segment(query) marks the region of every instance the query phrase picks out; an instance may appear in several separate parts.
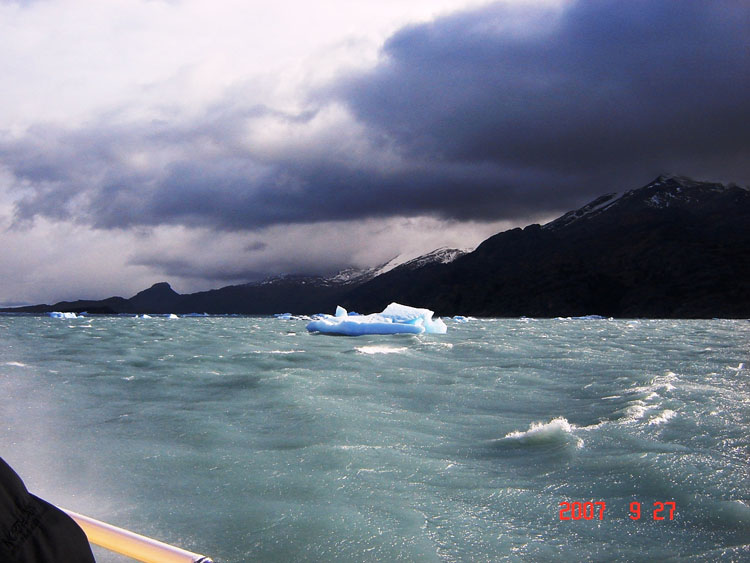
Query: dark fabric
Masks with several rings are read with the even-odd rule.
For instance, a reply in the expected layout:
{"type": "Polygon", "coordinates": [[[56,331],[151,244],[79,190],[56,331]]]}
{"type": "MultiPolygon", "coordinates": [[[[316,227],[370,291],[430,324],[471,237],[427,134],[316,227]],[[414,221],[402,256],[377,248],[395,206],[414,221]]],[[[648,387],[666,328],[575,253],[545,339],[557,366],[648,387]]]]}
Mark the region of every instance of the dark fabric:
{"type": "Polygon", "coordinates": [[[88,541],[84,532],[67,514],[45,501],[29,493],[21,479],[4,460],[0,457],[0,561],[4,563],[94,563],[94,558],[88,541]]]}

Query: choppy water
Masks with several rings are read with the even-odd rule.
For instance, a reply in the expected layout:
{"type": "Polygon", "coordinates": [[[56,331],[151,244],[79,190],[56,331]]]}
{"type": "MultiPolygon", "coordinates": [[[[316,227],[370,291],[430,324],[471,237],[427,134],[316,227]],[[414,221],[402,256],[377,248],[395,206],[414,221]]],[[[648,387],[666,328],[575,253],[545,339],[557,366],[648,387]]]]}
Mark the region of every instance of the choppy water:
{"type": "MultiPolygon", "coordinates": [[[[363,561],[750,560],[750,321],[486,320],[450,324],[447,336],[331,337],[307,334],[304,322],[264,318],[99,318],[60,319],[0,316],[0,455],[16,468],[33,492],[68,508],[214,557],[218,561],[363,561]],[[606,502],[604,513],[587,506],[592,519],[560,520],[561,502],[606,502]],[[674,502],[673,520],[666,505],[663,521],[653,519],[654,502],[674,502]],[[631,520],[633,502],[641,503],[641,519],[631,520]]],[[[97,550],[99,562],[123,560],[97,550]]]]}

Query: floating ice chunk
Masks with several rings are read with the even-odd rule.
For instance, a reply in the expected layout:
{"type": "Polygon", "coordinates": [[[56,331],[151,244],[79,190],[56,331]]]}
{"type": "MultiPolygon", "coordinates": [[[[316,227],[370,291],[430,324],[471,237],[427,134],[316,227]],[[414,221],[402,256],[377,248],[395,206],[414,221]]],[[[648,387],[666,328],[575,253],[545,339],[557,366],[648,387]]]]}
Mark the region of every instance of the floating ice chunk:
{"type": "Polygon", "coordinates": [[[54,318],[68,319],[77,318],[77,314],[73,312],[51,312],[47,314],[49,317],[54,318]]]}
{"type": "Polygon", "coordinates": [[[273,315],[276,319],[288,321],[295,320],[310,320],[310,317],[305,315],[294,315],[290,313],[278,313],[273,315]]]}
{"type": "Polygon", "coordinates": [[[307,325],[307,331],[352,336],[368,334],[420,334],[424,333],[443,334],[447,332],[447,327],[441,319],[433,319],[433,312],[429,310],[411,307],[395,303],[391,303],[383,312],[366,315],[348,315],[344,307],[337,307],[335,316],[322,314],[316,315],[314,320],[307,325]]]}

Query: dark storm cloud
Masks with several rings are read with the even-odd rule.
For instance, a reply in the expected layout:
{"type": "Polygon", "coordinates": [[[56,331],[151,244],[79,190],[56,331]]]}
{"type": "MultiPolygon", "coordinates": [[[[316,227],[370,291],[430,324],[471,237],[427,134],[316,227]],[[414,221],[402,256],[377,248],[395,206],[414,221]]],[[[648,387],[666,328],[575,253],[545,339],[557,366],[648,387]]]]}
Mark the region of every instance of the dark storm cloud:
{"type": "Polygon", "coordinates": [[[262,241],[256,241],[245,245],[244,250],[246,252],[257,252],[265,250],[268,248],[268,244],[262,241]]]}
{"type": "Polygon", "coordinates": [[[202,117],[186,123],[178,121],[124,122],[118,114],[107,116],[84,127],[71,130],[57,126],[39,125],[30,129],[21,140],[0,137],[0,162],[16,179],[16,188],[24,194],[16,203],[16,222],[22,222],[39,215],[60,219],[73,219],[102,228],[124,228],[135,225],[181,224],[235,228],[262,226],[298,217],[298,210],[263,204],[265,199],[283,198],[284,188],[279,166],[256,158],[241,145],[242,126],[249,120],[269,116],[281,121],[302,122],[311,118],[310,114],[289,116],[263,107],[244,108],[229,103],[208,109],[202,117]]]}
{"type": "Polygon", "coordinates": [[[310,96],[311,110],[295,116],[229,99],[189,121],[130,122],[114,115],[74,130],[38,125],[21,138],[0,137],[0,162],[24,194],[15,207],[18,222],[40,215],[74,219],[102,228],[123,228],[135,225],[184,224],[231,230],[249,229],[278,224],[417,215],[486,220],[524,217],[565,210],[607,191],[637,187],[663,171],[745,183],[749,181],[750,69],[747,41],[750,5],[740,2],[647,1],[574,3],[559,12],[493,5],[404,29],[387,41],[381,62],[371,70],[345,77],[310,96]],[[304,128],[334,104],[346,106],[363,128],[368,145],[358,153],[348,145],[350,132],[298,142],[291,132],[288,144],[270,152],[247,142],[247,130],[262,128],[263,119],[304,128]],[[390,167],[383,155],[395,155],[396,164],[390,167]]]}
{"type": "MultiPolygon", "coordinates": [[[[214,111],[206,118],[187,125],[153,122],[146,124],[115,125],[105,120],[75,131],[40,125],[30,130],[22,141],[0,142],[0,161],[12,172],[25,195],[16,203],[15,214],[18,225],[37,216],[76,220],[102,229],[181,224],[229,230],[253,229],[278,224],[428,214],[461,218],[494,219],[500,213],[526,212],[510,197],[501,205],[476,206],[476,198],[501,200],[495,196],[499,178],[505,178],[512,196],[513,173],[488,164],[431,166],[420,162],[397,171],[373,169],[365,163],[358,167],[330,159],[306,156],[295,150],[267,159],[242,146],[240,123],[265,112],[247,112],[232,108],[217,119],[214,111]],[[456,203],[455,193],[466,193],[469,197],[456,203]],[[148,164],[138,165],[139,154],[148,164]]],[[[284,116],[273,114],[273,118],[305,123],[311,116],[284,116]]]]}
{"type": "Polygon", "coordinates": [[[162,256],[144,254],[128,261],[128,265],[152,267],[168,278],[178,278],[192,280],[205,280],[213,282],[221,282],[225,284],[244,283],[251,281],[258,281],[268,277],[268,273],[250,268],[230,267],[226,265],[220,266],[213,266],[203,263],[197,265],[193,259],[166,259],[162,256]]]}
{"type": "MultiPolygon", "coordinates": [[[[549,174],[547,189],[564,188],[595,194],[605,179],[624,186],[661,170],[749,180],[750,52],[747,39],[750,5],[739,1],[702,2],[646,1],[581,2],[570,5],[558,18],[553,12],[536,14],[534,26],[523,28],[530,15],[499,4],[400,31],[386,43],[383,61],[375,70],[342,82],[338,94],[373,133],[390,140],[404,153],[438,162],[492,163],[505,170],[532,170],[549,174]]],[[[515,183],[518,198],[536,182],[522,173],[515,183]]],[[[500,182],[496,193],[503,194],[506,188],[500,182]]],[[[484,193],[480,191],[477,203],[482,204],[484,193]]]]}

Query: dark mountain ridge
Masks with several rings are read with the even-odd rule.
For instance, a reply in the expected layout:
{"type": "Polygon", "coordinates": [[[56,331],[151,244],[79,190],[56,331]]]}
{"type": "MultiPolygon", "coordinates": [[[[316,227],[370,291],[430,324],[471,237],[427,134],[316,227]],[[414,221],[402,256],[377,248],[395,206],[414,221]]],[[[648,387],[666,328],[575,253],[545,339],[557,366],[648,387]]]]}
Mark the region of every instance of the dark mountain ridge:
{"type": "Polygon", "coordinates": [[[79,301],[12,309],[6,311],[65,311],[98,313],[161,313],[268,314],[280,312],[309,313],[332,311],[337,304],[363,312],[382,310],[391,300],[430,309],[441,315],[508,316],[580,316],[592,314],[617,317],[689,318],[750,318],[750,191],[738,186],[696,181],[678,176],[661,176],[644,187],[621,194],[607,194],[547,224],[509,230],[490,237],[470,253],[443,248],[390,269],[382,267],[362,272],[347,270],[331,278],[286,275],[260,283],[233,286],[181,296],[163,281],[129,299],[115,297],[100,301],[79,301]]]}
{"type": "Polygon", "coordinates": [[[441,313],[483,316],[579,316],[591,314],[620,317],[750,317],[750,193],[747,189],[662,175],[646,186],[621,196],[610,194],[543,226],[533,225],[500,233],[484,241],[477,249],[425,277],[404,278],[393,271],[353,291],[350,304],[366,301],[367,308],[375,310],[387,300],[383,294],[385,289],[405,300],[441,313]]]}

